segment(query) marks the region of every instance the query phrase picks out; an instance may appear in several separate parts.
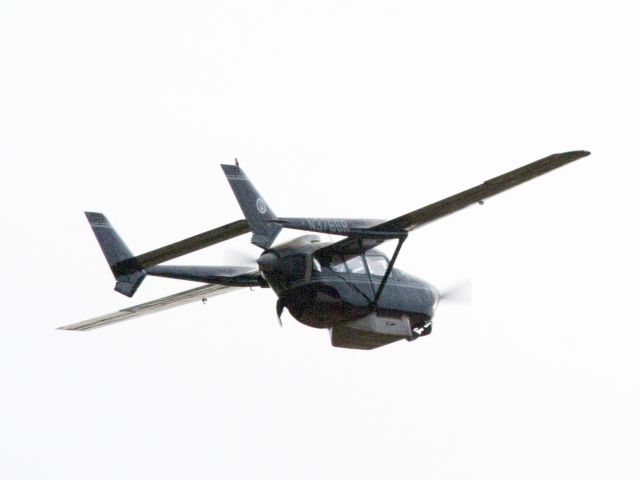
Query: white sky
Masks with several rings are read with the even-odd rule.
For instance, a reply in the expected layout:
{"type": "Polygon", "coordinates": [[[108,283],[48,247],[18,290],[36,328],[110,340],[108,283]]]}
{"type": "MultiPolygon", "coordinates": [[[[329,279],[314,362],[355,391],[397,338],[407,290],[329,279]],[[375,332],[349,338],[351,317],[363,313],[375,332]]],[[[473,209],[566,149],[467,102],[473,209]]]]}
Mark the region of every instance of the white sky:
{"type": "MultiPolygon", "coordinates": [[[[637,292],[639,84],[637,2],[538,1],[532,2],[215,1],[190,2],[5,0],[0,3],[0,129],[3,314],[0,341],[0,479],[420,478],[441,479],[637,479],[640,475],[640,399],[637,292]],[[397,265],[441,287],[469,276],[475,288],[472,308],[440,307],[431,337],[367,352],[332,349],[327,333],[302,326],[285,313],[283,329],[278,328],[272,291],[243,291],[88,333],[60,332],[54,328],[196,285],[149,277],[132,301],[113,292],[113,280],[82,211],[103,210],[137,254],[236,219],[242,214],[218,165],[236,157],[278,215],[392,218],[551,153],[588,149],[592,156],[413,233],[405,245],[397,265]]],[[[225,244],[185,257],[184,263],[230,263],[225,244]]],[[[259,253],[244,236],[229,246],[253,254],[259,253]]]]}

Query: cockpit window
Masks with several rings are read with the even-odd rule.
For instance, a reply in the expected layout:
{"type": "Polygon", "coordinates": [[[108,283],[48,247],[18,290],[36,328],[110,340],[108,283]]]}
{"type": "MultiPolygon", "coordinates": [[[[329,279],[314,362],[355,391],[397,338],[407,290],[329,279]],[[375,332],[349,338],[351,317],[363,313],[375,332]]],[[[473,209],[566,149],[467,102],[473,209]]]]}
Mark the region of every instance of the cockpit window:
{"type": "MultiPolygon", "coordinates": [[[[329,265],[331,271],[338,273],[346,273],[361,274],[365,275],[369,273],[376,276],[384,276],[388,267],[388,261],[385,256],[377,254],[363,256],[361,255],[353,256],[346,261],[342,255],[335,255],[333,256],[329,265]],[[366,258],[367,265],[364,264],[365,258],[366,258]]],[[[317,269],[315,260],[314,262],[314,269],[317,269]]]]}
{"type": "Polygon", "coordinates": [[[360,274],[367,274],[366,269],[361,255],[352,258],[346,262],[347,268],[351,273],[360,274]]]}
{"type": "Polygon", "coordinates": [[[331,260],[330,265],[330,269],[334,272],[339,273],[343,273],[347,271],[344,261],[343,257],[340,255],[334,255],[331,260]]]}
{"type": "Polygon", "coordinates": [[[384,256],[380,255],[366,255],[366,259],[370,274],[378,276],[384,276],[387,270],[388,266],[388,261],[384,256]]]}

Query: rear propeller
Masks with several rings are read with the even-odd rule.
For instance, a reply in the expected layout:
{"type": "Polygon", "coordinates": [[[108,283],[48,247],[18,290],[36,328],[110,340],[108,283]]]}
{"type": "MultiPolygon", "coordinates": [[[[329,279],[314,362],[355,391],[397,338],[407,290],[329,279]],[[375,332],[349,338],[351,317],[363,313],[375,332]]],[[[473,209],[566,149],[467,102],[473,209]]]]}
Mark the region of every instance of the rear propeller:
{"type": "Polygon", "coordinates": [[[233,265],[252,266],[256,266],[259,254],[250,253],[245,250],[240,249],[231,247],[226,250],[224,256],[225,262],[233,265]]]}
{"type": "MultiPolygon", "coordinates": [[[[244,250],[233,248],[229,248],[225,254],[225,261],[238,265],[256,266],[263,270],[269,271],[277,257],[272,254],[268,254],[261,257],[260,255],[256,256],[244,250]]],[[[278,298],[276,305],[276,313],[280,327],[283,327],[282,319],[282,315],[286,306],[286,303],[284,299],[278,298]]]]}

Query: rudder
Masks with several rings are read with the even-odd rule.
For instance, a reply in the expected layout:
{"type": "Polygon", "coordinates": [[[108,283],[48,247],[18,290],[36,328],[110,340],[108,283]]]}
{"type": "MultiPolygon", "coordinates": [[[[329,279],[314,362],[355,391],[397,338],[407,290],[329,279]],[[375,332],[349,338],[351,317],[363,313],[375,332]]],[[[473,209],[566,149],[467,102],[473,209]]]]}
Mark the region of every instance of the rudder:
{"type": "Polygon", "coordinates": [[[270,222],[277,218],[273,212],[252,184],[246,175],[238,165],[227,165],[223,164],[221,166],[227,178],[253,234],[252,239],[252,243],[264,249],[268,249],[271,245],[282,228],[282,225],[270,222]]]}
{"type": "Polygon", "coordinates": [[[132,297],[146,276],[146,272],[143,270],[124,275],[118,274],[114,269],[114,265],[133,256],[132,252],[128,248],[117,232],[110,223],[106,216],[98,212],[85,212],[88,221],[116,280],[116,285],[114,289],[118,292],[129,297],[132,297]]]}

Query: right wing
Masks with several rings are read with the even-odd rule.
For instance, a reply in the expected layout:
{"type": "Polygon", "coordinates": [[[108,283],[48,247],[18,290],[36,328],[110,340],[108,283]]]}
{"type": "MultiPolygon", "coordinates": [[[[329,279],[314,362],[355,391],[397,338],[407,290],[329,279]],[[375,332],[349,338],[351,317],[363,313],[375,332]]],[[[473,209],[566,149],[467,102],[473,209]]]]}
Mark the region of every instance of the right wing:
{"type": "Polygon", "coordinates": [[[88,330],[137,317],[183,305],[189,303],[205,300],[210,297],[237,290],[243,287],[234,287],[219,285],[207,285],[200,287],[188,290],[138,305],[126,308],[116,312],[97,317],[77,323],[60,327],[57,329],[79,331],[88,330]]]}

